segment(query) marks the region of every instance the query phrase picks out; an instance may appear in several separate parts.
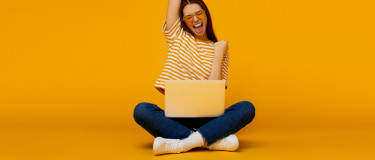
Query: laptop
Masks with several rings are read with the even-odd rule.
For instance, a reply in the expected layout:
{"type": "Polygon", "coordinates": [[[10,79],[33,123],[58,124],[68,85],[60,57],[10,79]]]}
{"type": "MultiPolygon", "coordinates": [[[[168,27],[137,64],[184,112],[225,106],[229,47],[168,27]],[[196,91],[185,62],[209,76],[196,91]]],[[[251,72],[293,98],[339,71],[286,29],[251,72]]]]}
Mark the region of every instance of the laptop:
{"type": "Polygon", "coordinates": [[[198,118],[200,117],[205,118],[212,117],[216,117],[220,116],[224,114],[225,106],[225,80],[167,80],[165,83],[165,116],[173,118],[198,118]]]}

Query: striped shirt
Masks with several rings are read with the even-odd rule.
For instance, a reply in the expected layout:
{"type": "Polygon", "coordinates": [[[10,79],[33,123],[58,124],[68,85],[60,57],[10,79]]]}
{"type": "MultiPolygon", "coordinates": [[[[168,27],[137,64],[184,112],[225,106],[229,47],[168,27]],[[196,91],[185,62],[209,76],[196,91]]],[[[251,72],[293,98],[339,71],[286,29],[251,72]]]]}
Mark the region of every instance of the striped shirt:
{"type": "MultiPolygon", "coordinates": [[[[178,19],[169,30],[166,30],[166,21],[162,27],[168,46],[168,52],[166,62],[163,69],[154,86],[159,91],[163,94],[165,93],[165,80],[208,80],[211,70],[214,58],[214,42],[208,40],[206,41],[198,39],[194,39],[196,38],[188,32],[183,29],[181,25],[180,19],[178,19]]],[[[228,68],[228,52],[226,52],[223,57],[222,70],[222,80],[227,80],[228,68]]],[[[225,88],[227,88],[227,82],[225,82],[225,88]]]]}

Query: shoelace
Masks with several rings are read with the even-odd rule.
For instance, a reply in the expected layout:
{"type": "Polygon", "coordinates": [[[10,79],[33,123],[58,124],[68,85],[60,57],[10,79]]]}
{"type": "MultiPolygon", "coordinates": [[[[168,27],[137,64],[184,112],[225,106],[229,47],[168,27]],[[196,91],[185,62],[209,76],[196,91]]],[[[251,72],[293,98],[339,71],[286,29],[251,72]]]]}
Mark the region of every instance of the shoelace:
{"type": "Polygon", "coordinates": [[[176,141],[172,140],[174,141],[170,140],[166,140],[165,142],[167,146],[166,148],[165,146],[163,151],[175,151],[179,149],[179,147],[178,147],[181,142],[182,141],[176,141]]]}
{"type": "Polygon", "coordinates": [[[220,139],[218,142],[219,145],[215,146],[211,146],[212,149],[223,149],[221,148],[229,149],[230,148],[229,144],[231,144],[231,141],[227,139],[220,139]]]}
{"type": "Polygon", "coordinates": [[[225,140],[227,139],[223,139],[219,141],[219,144],[222,144],[215,147],[216,148],[224,148],[222,147],[227,148],[228,148],[227,144],[230,143],[225,140]]]}

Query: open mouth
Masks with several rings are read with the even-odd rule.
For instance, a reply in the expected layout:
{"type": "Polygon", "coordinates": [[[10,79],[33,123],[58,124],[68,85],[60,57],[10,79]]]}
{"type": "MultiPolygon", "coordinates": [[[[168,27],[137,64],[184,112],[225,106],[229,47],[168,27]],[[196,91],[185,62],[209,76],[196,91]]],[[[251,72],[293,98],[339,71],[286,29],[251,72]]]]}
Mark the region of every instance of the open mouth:
{"type": "Polygon", "coordinates": [[[193,25],[193,27],[196,33],[200,33],[203,32],[203,23],[199,23],[201,24],[193,25]]]}

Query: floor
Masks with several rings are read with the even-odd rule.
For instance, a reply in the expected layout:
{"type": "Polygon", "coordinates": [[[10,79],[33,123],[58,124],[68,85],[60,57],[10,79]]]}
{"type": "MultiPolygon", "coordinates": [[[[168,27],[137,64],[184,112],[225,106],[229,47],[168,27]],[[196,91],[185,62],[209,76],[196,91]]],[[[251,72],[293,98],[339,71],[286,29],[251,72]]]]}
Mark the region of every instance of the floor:
{"type": "Polygon", "coordinates": [[[112,160],[135,159],[178,159],[180,160],[198,158],[226,159],[307,159],[341,159],[339,160],[353,159],[357,160],[361,159],[375,159],[374,148],[375,150],[375,129],[371,128],[300,128],[296,129],[290,128],[253,128],[248,126],[236,133],[240,143],[240,147],[236,152],[216,151],[211,151],[197,148],[185,153],[177,154],[170,154],[155,156],[152,150],[152,145],[154,138],[146,132],[141,127],[132,125],[126,126],[89,126],[62,127],[58,126],[46,126],[2,127],[0,131],[1,142],[0,149],[0,159],[5,160],[59,160],[108,159],[112,160]]]}

